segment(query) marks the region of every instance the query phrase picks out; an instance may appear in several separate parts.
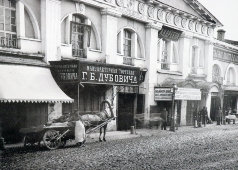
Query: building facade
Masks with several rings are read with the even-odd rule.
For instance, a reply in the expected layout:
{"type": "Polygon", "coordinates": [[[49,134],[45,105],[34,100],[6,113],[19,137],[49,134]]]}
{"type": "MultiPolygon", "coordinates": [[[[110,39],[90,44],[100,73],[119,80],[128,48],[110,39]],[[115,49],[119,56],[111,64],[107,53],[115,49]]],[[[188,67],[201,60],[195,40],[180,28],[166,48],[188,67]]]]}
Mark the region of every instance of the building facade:
{"type": "MultiPolygon", "coordinates": [[[[171,1],[163,0],[86,0],[1,0],[0,5],[1,14],[0,19],[1,47],[0,68],[5,74],[1,76],[0,91],[8,91],[8,87],[17,90],[5,95],[0,94],[0,106],[6,110],[1,115],[3,124],[8,121],[9,115],[24,117],[19,114],[27,110],[29,121],[33,119],[32,124],[22,123],[14,129],[41,124],[66,112],[73,112],[78,109],[81,114],[90,113],[96,113],[104,108],[100,105],[103,100],[109,100],[118,119],[109,123],[109,130],[127,130],[136,123],[134,119],[138,113],[144,117],[143,125],[148,123],[151,113],[160,112],[166,107],[171,118],[172,100],[163,98],[156,98],[157,94],[156,88],[171,88],[175,83],[178,87],[178,91],[188,94],[193,92],[198,94],[194,97],[184,96],[177,99],[175,109],[179,125],[193,125],[195,114],[205,105],[208,109],[209,115],[213,120],[215,116],[215,109],[219,103],[228,102],[232,108],[237,108],[237,99],[233,92],[237,80],[233,78],[236,73],[236,47],[214,39],[214,29],[222,25],[215,17],[196,0],[175,0],[171,1]],[[44,91],[44,96],[39,95],[39,91],[44,91]],[[37,112],[35,104],[41,107],[37,112]],[[20,111],[15,113],[11,109],[20,111]],[[19,73],[13,76],[13,72],[19,73]],[[42,115],[39,119],[36,115],[42,115]],[[227,55],[224,51],[229,51],[227,55]]],[[[8,133],[10,128],[6,124],[1,126],[4,133],[8,133]]],[[[15,122],[25,122],[18,118],[15,122]]]]}

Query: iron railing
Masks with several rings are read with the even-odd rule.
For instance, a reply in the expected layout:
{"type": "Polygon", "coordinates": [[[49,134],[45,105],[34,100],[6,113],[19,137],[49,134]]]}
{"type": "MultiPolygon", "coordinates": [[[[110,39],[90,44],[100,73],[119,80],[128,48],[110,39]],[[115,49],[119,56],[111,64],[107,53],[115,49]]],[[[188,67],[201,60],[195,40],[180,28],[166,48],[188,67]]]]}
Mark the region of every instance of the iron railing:
{"type": "Polygon", "coordinates": [[[130,57],[128,57],[124,56],[123,59],[123,64],[128,65],[134,66],[134,58],[130,57]]]}
{"type": "Polygon", "coordinates": [[[17,42],[17,38],[2,37],[0,37],[0,47],[15,48],[17,48],[18,47],[17,42]]]}

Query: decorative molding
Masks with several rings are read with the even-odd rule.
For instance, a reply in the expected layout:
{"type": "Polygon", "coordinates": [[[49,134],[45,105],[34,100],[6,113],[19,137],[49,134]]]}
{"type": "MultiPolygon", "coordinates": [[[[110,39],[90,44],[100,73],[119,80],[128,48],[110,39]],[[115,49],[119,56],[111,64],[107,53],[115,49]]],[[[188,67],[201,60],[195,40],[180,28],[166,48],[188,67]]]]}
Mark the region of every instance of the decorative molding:
{"type": "Polygon", "coordinates": [[[116,4],[121,7],[125,6],[124,5],[124,4],[123,0],[116,0],[116,4]]]}
{"type": "Polygon", "coordinates": [[[101,9],[101,15],[108,15],[116,17],[121,17],[122,14],[116,11],[111,10],[107,8],[103,9],[101,9]]]}
{"type": "Polygon", "coordinates": [[[165,19],[166,17],[166,22],[169,23],[171,23],[172,19],[172,13],[168,12],[167,11],[166,15],[165,19]]]}
{"type": "Polygon", "coordinates": [[[138,10],[140,14],[144,14],[145,8],[145,4],[143,3],[139,3],[138,6],[138,10]]]}
{"type": "Polygon", "coordinates": [[[154,18],[154,7],[153,6],[149,6],[148,9],[148,16],[152,18],[154,18]]]}
{"type": "Polygon", "coordinates": [[[189,21],[185,18],[182,18],[181,23],[181,25],[184,29],[187,25],[187,21],[189,21]]]}
{"type": "Polygon", "coordinates": [[[188,26],[189,30],[193,30],[194,22],[191,20],[189,20],[188,26]]]}
{"type": "Polygon", "coordinates": [[[158,9],[157,13],[157,17],[159,20],[163,20],[163,13],[164,13],[162,9],[158,9]]]}
{"type": "Polygon", "coordinates": [[[85,10],[85,5],[83,4],[75,3],[76,7],[76,12],[81,14],[85,14],[86,8],[85,10]]]}
{"type": "Polygon", "coordinates": [[[181,22],[181,20],[182,20],[180,16],[176,15],[175,15],[174,19],[174,23],[176,26],[180,26],[181,22]]]}
{"type": "Polygon", "coordinates": [[[162,24],[161,26],[153,24],[154,23],[149,23],[147,24],[146,24],[145,28],[148,29],[152,29],[161,30],[162,28],[162,24]]]}

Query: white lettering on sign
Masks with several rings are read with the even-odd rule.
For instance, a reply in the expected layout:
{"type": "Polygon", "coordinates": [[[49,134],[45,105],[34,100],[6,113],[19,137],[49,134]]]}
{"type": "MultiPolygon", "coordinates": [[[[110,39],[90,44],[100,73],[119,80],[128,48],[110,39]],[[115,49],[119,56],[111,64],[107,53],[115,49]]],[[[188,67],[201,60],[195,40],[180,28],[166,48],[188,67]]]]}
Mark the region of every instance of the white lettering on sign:
{"type": "Polygon", "coordinates": [[[154,96],[155,101],[171,101],[172,99],[172,95],[171,88],[158,88],[160,87],[156,88],[155,87],[154,96]]]}

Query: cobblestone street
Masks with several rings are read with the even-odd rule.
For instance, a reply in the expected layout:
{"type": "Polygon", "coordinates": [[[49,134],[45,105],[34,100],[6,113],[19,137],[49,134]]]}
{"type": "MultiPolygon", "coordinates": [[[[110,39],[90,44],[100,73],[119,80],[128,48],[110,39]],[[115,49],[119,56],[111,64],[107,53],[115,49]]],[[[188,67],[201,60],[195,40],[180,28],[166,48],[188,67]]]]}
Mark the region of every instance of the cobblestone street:
{"type": "Polygon", "coordinates": [[[79,148],[69,144],[66,148],[50,151],[42,149],[31,149],[27,150],[22,148],[6,148],[8,149],[1,154],[1,169],[238,169],[238,129],[237,125],[223,125],[219,126],[213,125],[209,125],[206,127],[200,128],[186,127],[182,127],[175,133],[169,131],[147,130],[138,130],[138,135],[134,135],[119,139],[120,137],[114,140],[109,137],[107,142],[96,142],[97,138],[89,139],[85,147],[79,148]]]}

